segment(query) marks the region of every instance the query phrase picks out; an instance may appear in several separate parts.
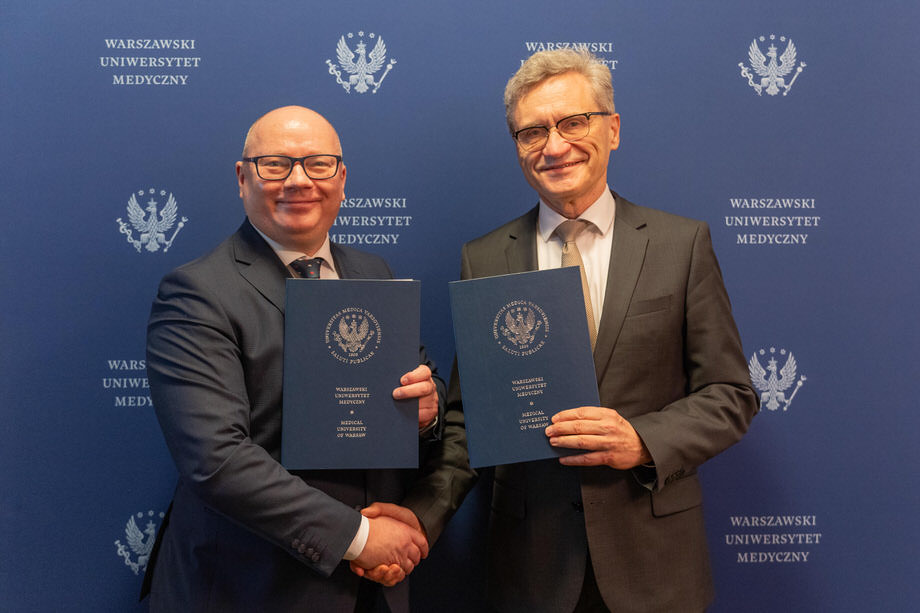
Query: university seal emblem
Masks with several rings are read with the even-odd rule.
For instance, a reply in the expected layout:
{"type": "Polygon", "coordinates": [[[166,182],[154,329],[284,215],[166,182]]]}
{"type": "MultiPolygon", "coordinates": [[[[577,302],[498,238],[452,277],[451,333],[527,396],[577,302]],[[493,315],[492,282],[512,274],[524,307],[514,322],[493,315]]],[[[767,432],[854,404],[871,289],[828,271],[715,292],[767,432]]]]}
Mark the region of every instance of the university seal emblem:
{"type": "Polygon", "coordinates": [[[348,307],[337,312],[328,321],[325,327],[324,339],[328,349],[333,357],[347,364],[359,364],[365,362],[371,358],[379,348],[381,341],[381,328],[376,318],[367,310],[355,307],[348,307]]]}
{"type": "Polygon", "coordinates": [[[162,246],[164,254],[170,248],[177,235],[189,219],[182,216],[177,225],[178,209],[177,202],[173,194],[150,188],[146,190],[140,190],[130,196],[127,206],[127,215],[130,225],[120,218],[116,219],[120,233],[125,235],[127,242],[133,246],[139,254],[143,249],[151,253],[157,252],[162,246]],[[165,205],[160,209],[157,197],[166,197],[165,205]],[[147,201],[142,209],[139,198],[147,201]],[[135,230],[138,234],[136,239],[134,235],[135,230]]]}
{"type": "MultiPolygon", "coordinates": [[[[325,60],[330,74],[336,77],[336,82],[344,88],[347,93],[354,91],[360,94],[377,92],[388,73],[397,62],[393,58],[386,62],[386,47],[383,38],[369,32],[368,37],[373,44],[373,48],[367,53],[368,43],[364,41],[365,32],[358,31],[358,40],[353,52],[344,34],[339,40],[336,47],[337,66],[329,59],[325,60]],[[375,80],[374,75],[383,69],[385,62],[386,66],[379,78],[375,80]]],[[[346,37],[350,40],[354,38],[354,33],[348,33],[346,37]]]]}
{"type": "Polygon", "coordinates": [[[537,352],[544,346],[549,332],[549,321],[542,308],[530,301],[518,300],[509,303],[500,309],[493,320],[492,331],[493,337],[504,351],[515,356],[527,356],[537,352]]]}
{"type": "Polygon", "coordinates": [[[797,363],[792,353],[784,349],[779,350],[780,356],[787,356],[781,368],[775,356],[777,350],[772,347],[768,350],[770,355],[765,369],[761,364],[758,354],[765,357],[767,352],[763,349],[754,353],[749,362],[749,372],[752,383],[761,393],[761,405],[771,411],[775,411],[781,407],[786,412],[797,393],[807,379],[804,375],[797,379],[797,363]],[[788,397],[785,394],[795,385],[788,397]]]}
{"type": "Polygon", "coordinates": [[[157,514],[151,510],[146,513],[140,512],[130,517],[126,524],[125,535],[127,546],[123,544],[118,539],[114,542],[119,556],[135,575],[145,571],[154,542],[158,525],[164,517],[163,511],[157,514]],[[142,531],[138,525],[139,521],[145,526],[142,531]],[[146,516],[146,523],[143,522],[146,516]]]}
{"type": "Polygon", "coordinates": [[[750,69],[742,62],[737,65],[741,68],[741,76],[747,78],[749,84],[760,96],[764,92],[771,96],[776,96],[781,90],[784,97],[788,94],[799,75],[807,65],[802,61],[796,67],[797,55],[796,48],[792,40],[783,36],[779,36],[779,43],[786,43],[785,49],[779,57],[778,63],[777,56],[779,50],[774,43],[776,36],[772,33],[769,37],[770,43],[765,56],[762,52],[758,42],[766,42],[766,37],[762,36],[753,40],[749,48],[750,69]],[[760,78],[757,83],[751,70],[760,78]],[[793,71],[795,72],[787,84],[786,80],[793,71]]]}

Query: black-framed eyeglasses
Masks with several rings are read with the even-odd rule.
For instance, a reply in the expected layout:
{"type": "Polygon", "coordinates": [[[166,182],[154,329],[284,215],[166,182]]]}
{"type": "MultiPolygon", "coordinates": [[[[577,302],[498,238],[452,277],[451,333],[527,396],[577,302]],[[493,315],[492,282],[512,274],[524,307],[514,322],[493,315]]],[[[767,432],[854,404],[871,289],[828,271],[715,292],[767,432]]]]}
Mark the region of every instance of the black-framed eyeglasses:
{"type": "MultiPolygon", "coordinates": [[[[556,122],[554,127],[562,138],[570,142],[578,140],[588,135],[590,130],[590,116],[608,116],[612,113],[602,111],[581,113],[565,117],[556,122]]],[[[539,125],[522,128],[511,134],[521,148],[527,151],[542,149],[545,145],[549,137],[551,127],[539,125]]]]}
{"type": "Polygon", "coordinates": [[[342,160],[342,155],[322,154],[316,154],[300,157],[294,157],[283,155],[264,155],[252,157],[243,157],[242,161],[255,163],[258,177],[267,181],[278,181],[287,179],[296,164],[300,164],[308,177],[313,180],[319,180],[330,179],[336,175],[342,160]]]}

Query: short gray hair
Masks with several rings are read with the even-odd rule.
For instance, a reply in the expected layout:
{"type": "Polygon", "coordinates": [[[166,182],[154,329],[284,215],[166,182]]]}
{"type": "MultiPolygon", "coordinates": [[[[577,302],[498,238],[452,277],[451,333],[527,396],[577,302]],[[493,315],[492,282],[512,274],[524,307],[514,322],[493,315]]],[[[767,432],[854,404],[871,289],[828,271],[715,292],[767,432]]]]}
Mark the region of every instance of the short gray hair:
{"type": "Polygon", "coordinates": [[[529,57],[509,80],[504,91],[504,100],[506,119],[509,129],[513,131],[512,114],[520,99],[543,81],[551,77],[570,72],[581,74],[588,80],[596,102],[603,111],[615,113],[614,96],[610,70],[598,57],[584,49],[575,50],[566,48],[538,52],[529,57]]]}

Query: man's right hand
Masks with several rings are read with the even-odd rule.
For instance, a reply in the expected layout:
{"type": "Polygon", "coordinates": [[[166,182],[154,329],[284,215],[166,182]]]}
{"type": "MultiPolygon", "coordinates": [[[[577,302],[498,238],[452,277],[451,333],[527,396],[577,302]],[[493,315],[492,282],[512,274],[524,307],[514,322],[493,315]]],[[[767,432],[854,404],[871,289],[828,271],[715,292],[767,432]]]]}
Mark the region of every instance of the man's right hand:
{"type": "Polygon", "coordinates": [[[374,569],[373,573],[367,577],[386,585],[394,585],[406,577],[421,560],[428,556],[428,543],[424,535],[418,530],[390,516],[380,515],[376,517],[369,517],[369,532],[367,542],[361,554],[351,562],[352,570],[361,576],[365,576],[365,572],[374,569]]]}

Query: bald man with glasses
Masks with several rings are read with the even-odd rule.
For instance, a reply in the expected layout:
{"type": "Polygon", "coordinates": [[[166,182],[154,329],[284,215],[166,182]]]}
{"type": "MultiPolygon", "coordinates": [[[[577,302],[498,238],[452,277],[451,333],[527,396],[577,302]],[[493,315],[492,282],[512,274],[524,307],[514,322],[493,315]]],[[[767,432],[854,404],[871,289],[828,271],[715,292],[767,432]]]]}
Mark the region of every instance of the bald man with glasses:
{"type": "MultiPolygon", "coordinates": [[[[240,612],[371,611],[409,612],[408,585],[402,581],[427,554],[429,541],[436,539],[454,508],[417,503],[438,487],[422,481],[415,470],[353,470],[289,471],[280,464],[285,281],[289,277],[373,279],[393,277],[382,258],[331,243],[328,234],[344,197],[346,169],[338,136],[328,120],[310,109],[294,106],[276,109],[257,119],[246,136],[242,159],[236,163],[236,177],[246,217],[238,231],[208,254],[169,273],[160,284],[148,325],[147,364],[151,393],[164,437],[179,473],[178,485],[146,572],[144,593],[150,592],[150,611],[240,612]]],[[[418,367],[394,383],[394,399],[418,399],[419,451],[421,461],[438,451],[444,386],[422,348],[418,367]]]]}

